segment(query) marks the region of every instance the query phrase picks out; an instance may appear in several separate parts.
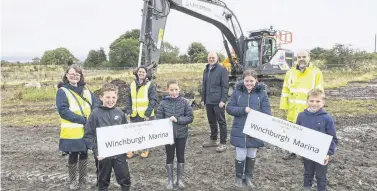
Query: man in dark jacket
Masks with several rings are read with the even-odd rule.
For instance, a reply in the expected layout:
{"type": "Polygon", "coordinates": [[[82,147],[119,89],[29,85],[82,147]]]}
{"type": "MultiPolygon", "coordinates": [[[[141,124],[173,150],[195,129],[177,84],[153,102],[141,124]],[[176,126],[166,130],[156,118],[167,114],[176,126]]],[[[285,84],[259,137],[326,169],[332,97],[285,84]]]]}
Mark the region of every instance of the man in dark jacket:
{"type": "Polygon", "coordinates": [[[211,133],[209,142],[205,142],[202,146],[206,148],[207,147],[217,147],[216,150],[218,152],[222,152],[226,150],[227,128],[226,120],[225,115],[225,104],[227,100],[228,96],[228,73],[226,69],[218,63],[218,55],[214,52],[210,52],[208,55],[208,64],[207,64],[203,74],[203,89],[201,103],[206,108],[208,121],[210,125],[211,133]],[[220,145],[217,144],[218,124],[220,129],[220,145]]]}

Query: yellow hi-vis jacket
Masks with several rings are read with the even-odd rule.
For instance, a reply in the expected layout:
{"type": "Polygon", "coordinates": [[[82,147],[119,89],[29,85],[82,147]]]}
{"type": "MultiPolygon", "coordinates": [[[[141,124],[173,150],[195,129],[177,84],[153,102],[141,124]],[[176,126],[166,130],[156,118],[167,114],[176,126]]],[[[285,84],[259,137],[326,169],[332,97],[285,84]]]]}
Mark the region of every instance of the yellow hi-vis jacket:
{"type": "Polygon", "coordinates": [[[293,123],[296,123],[296,120],[299,113],[303,111],[308,107],[307,102],[307,97],[309,91],[315,88],[319,88],[324,90],[323,85],[323,76],[321,71],[317,68],[311,65],[303,72],[296,69],[296,66],[294,66],[286,73],[282,90],[281,95],[280,105],[280,109],[287,110],[287,120],[293,123]]]}
{"type": "MultiPolygon", "coordinates": [[[[84,89],[83,92],[83,97],[90,103],[88,103],[84,100],[76,93],[75,92],[64,87],[60,87],[65,93],[68,100],[69,105],[69,109],[73,112],[78,115],[83,116],[79,106],[80,105],[86,118],[88,118],[91,112],[91,109],[92,99],[90,91],[88,89],[84,89]]],[[[63,139],[79,139],[83,138],[84,134],[84,125],[82,124],[74,123],[70,121],[60,118],[61,126],[60,138],[63,139]]]]}
{"type": "MultiPolygon", "coordinates": [[[[140,118],[145,118],[145,113],[147,109],[149,104],[148,91],[149,88],[151,84],[151,82],[147,82],[146,85],[141,86],[137,92],[137,86],[135,81],[132,81],[130,89],[131,89],[132,107],[132,112],[131,117],[136,117],[138,114],[140,118]]],[[[151,116],[154,116],[154,110],[152,110],[151,116]]]]}

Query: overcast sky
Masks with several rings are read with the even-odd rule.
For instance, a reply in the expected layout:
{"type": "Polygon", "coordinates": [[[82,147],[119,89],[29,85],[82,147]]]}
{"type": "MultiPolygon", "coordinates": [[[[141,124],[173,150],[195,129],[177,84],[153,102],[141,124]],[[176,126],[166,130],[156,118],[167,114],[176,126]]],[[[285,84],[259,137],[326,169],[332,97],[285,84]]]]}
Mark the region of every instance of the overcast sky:
{"type": "MultiPolygon", "coordinates": [[[[58,0],[2,0],[1,52],[2,56],[42,57],[44,51],[63,46],[67,48],[77,57],[84,60],[90,50],[104,47],[107,54],[110,43],[128,30],[141,27],[141,16],[142,0],[58,0]]],[[[317,46],[329,48],[336,43],[352,44],[356,47],[370,52],[374,50],[374,35],[377,31],[377,0],[316,0],[306,1],[305,6],[302,0],[224,0],[237,16],[244,31],[262,28],[268,28],[271,24],[276,29],[287,30],[293,32],[293,42],[285,47],[296,51],[302,48],[309,49],[317,46]]],[[[220,31],[212,25],[185,14],[172,10],[168,18],[165,33],[164,40],[179,47],[181,52],[186,52],[190,43],[194,41],[202,42],[209,50],[222,51],[223,45],[220,31]]]]}

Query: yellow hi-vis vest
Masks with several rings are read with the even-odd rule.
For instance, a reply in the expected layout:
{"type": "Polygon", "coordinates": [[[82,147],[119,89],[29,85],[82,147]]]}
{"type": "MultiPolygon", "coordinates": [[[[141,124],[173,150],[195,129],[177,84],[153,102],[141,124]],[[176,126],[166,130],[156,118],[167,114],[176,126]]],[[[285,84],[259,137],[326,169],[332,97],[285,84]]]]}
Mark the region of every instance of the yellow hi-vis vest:
{"type": "Polygon", "coordinates": [[[303,73],[294,66],[286,73],[282,90],[280,104],[280,109],[287,110],[287,120],[293,123],[296,123],[296,120],[299,113],[304,111],[308,107],[307,102],[307,97],[309,91],[315,88],[319,88],[324,90],[323,83],[323,77],[322,73],[319,69],[315,67],[310,65],[303,73]]]}
{"type": "MultiPolygon", "coordinates": [[[[71,111],[76,114],[82,116],[82,113],[79,106],[80,105],[83,111],[86,118],[88,118],[91,112],[91,106],[85,101],[77,94],[75,92],[64,87],[60,87],[65,93],[68,100],[69,106],[70,111],[71,111]],[[75,97],[77,98],[78,102],[76,101],[75,97]]],[[[84,125],[82,124],[74,123],[70,121],[60,118],[61,126],[60,138],[63,139],[79,139],[83,138],[84,134],[84,125]]],[[[86,98],[89,103],[92,104],[91,94],[89,90],[85,89],[84,89],[83,93],[83,97],[86,98]]]]}
{"type": "MultiPolygon", "coordinates": [[[[145,113],[147,109],[149,104],[148,91],[149,88],[151,84],[151,82],[147,82],[146,85],[141,86],[137,92],[137,86],[135,81],[132,81],[130,89],[131,89],[132,107],[132,112],[131,117],[136,117],[138,113],[138,115],[142,118],[145,118],[145,113]]],[[[151,116],[154,116],[154,110],[152,110],[151,116]]]]}

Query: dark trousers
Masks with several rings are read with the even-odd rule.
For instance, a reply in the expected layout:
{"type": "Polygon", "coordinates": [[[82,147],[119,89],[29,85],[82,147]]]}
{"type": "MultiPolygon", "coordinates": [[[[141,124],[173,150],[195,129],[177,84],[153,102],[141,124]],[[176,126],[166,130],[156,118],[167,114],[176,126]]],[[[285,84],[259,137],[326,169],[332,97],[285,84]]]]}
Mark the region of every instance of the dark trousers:
{"type": "Polygon", "coordinates": [[[326,190],[327,182],[327,165],[325,166],[311,160],[304,158],[304,187],[310,187],[312,186],[312,182],[315,174],[317,182],[317,187],[318,191],[324,191],[326,190]]]}
{"type": "Polygon", "coordinates": [[[113,157],[109,157],[99,161],[98,178],[98,190],[106,190],[109,186],[112,169],[114,169],[115,174],[116,178],[118,184],[122,187],[130,186],[131,182],[131,180],[129,172],[128,163],[126,159],[126,154],[121,154],[123,155],[118,155],[113,157]]]}
{"type": "Polygon", "coordinates": [[[225,106],[222,108],[220,108],[218,104],[206,104],[206,106],[207,116],[211,131],[210,139],[213,140],[217,140],[218,130],[218,126],[220,129],[220,144],[226,144],[227,134],[227,128],[225,114],[225,106]]]}
{"type": "Polygon", "coordinates": [[[166,155],[166,164],[173,164],[175,151],[176,151],[177,161],[179,163],[184,163],[184,157],[186,142],[187,138],[175,138],[174,140],[174,144],[172,145],[165,145],[166,155]]]}
{"type": "Polygon", "coordinates": [[[68,162],[68,164],[75,164],[78,162],[78,158],[80,160],[84,160],[88,158],[88,154],[84,152],[71,152],[73,153],[69,153],[68,162]]]}

